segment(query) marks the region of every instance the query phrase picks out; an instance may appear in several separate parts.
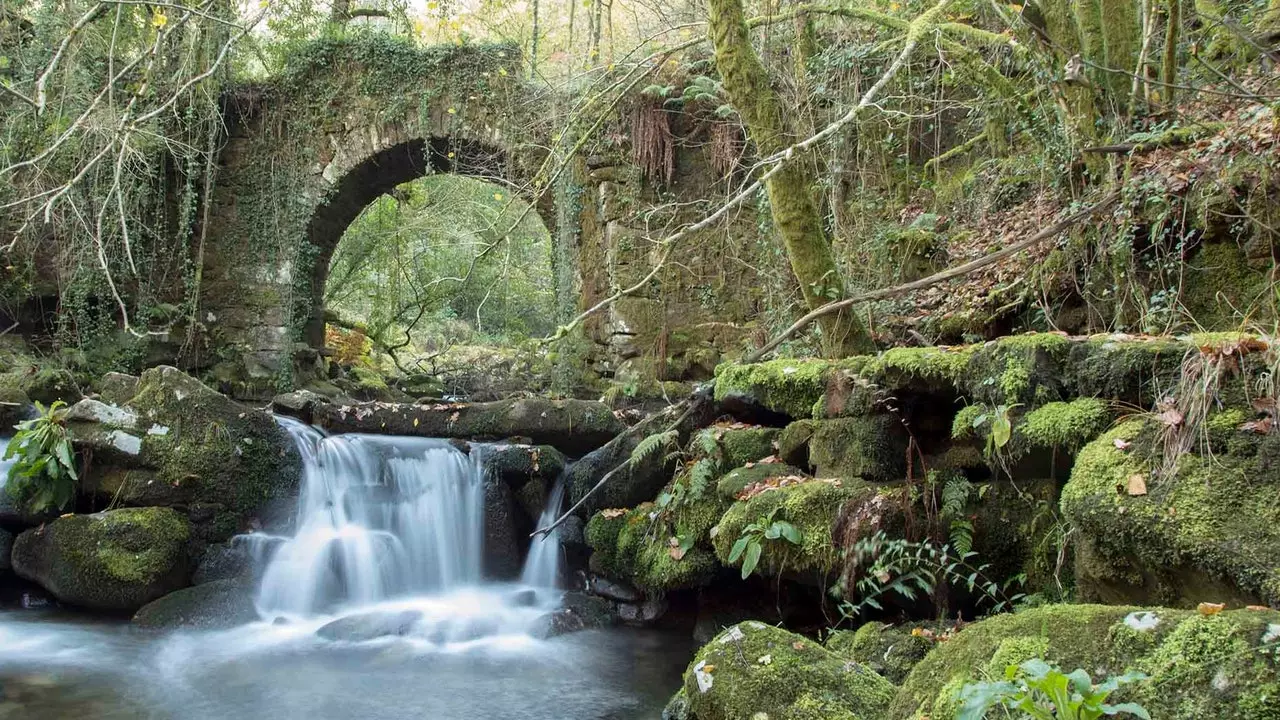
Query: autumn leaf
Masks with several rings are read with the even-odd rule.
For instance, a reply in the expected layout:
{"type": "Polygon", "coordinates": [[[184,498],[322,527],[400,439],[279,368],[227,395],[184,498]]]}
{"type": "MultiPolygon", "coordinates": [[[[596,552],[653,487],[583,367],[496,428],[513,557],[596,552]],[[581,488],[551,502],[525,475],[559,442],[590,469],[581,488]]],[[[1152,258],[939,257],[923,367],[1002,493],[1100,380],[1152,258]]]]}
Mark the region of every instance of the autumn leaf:
{"type": "Polygon", "coordinates": [[[1115,438],[1113,441],[1113,445],[1120,450],[1128,450],[1131,446],[1131,442],[1126,440],[1122,438],[1115,438]]]}
{"type": "Polygon", "coordinates": [[[622,508],[611,508],[602,510],[600,513],[605,519],[614,519],[626,515],[629,510],[622,508]]]}
{"type": "Polygon", "coordinates": [[[1147,494],[1147,487],[1145,479],[1142,474],[1136,473],[1129,476],[1127,483],[1127,493],[1131,496],[1142,496],[1147,494]]]}
{"type": "Polygon", "coordinates": [[[152,26],[158,29],[163,29],[167,24],[168,20],[166,15],[161,11],[157,10],[153,12],[151,23],[152,26]]]}

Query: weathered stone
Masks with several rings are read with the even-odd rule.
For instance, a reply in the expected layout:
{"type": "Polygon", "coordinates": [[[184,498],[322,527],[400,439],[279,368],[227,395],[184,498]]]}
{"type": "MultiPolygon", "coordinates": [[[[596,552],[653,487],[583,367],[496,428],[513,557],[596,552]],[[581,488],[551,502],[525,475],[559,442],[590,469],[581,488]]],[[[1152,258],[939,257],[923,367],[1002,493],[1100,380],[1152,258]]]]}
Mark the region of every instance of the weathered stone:
{"type": "Polygon", "coordinates": [[[498,440],[513,437],[526,437],[539,444],[549,444],[567,453],[583,453],[603,445],[623,430],[623,425],[607,406],[600,403],[580,400],[551,400],[532,398],[523,398],[487,403],[425,405],[396,403],[370,403],[351,406],[318,406],[315,410],[315,423],[333,433],[357,432],[431,437],[498,440]]]}
{"type": "Polygon", "coordinates": [[[104,402],[116,405],[124,405],[138,392],[139,377],[115,372],[108,372],[94,384],[100,399],[104,402]]]}
{"type": "Polygon", "coordinates": [[[138,627],[156,629],[218,630],[241,626],[260,619],[253,602],[254,585],[241,579],[232,578],[213,581],[175,591],[145,605],[137,611],[131,622],[138,627]]]}
{"type": "Polygon", "coordinates": [[[167,508],[131,508],[86,515],[74,515],[61,517],[41,527],[22,532],[14,544],[12,558],[14,570],[22,577],[38,583],[63,602],[92,609],[111,611],[133,611],[150,601],[187,584],[187,562],[185,545],[190,533],[188,522],[183,516],[167,508]]]}
{"type": "Polygon", "coordinates": [[[617,619],[613,603],[601,597],[574,592],[567,592],[562,600],[560,608],[545,615],[536,622],[529,634],[540,639],[546,639],[586,629],[594,629],[612,626],[616,623],[617,619]]]}
{"type": "Polygon", "coordinates": [[[14,536],[10,533],[0,528],[0,572],[6,572],[12,570],[11,558],[14,536]]]}
{"type": "Polygon", "coordinates": [[[670,478],[674,463],[666,459],[666,453],[653,452],[638,462],[626,463],[641,438],[637,438],[635,433],[627,433],[616,438],[603,447],[572,463],[567,472],[569,504],[573,505],[590,492],[607,473],[619,468],[606,484],[588,498],[580,510],[584,516],[589,516],[604,508],[629,507],[653,499],[670,478]]]}
{"type": "Polygon", "coordinates": [[[290,416],[309,424],[312,422],[314,409],[317,404],[328,403],[329,399],[313,391],[304,389],[277,395],[272,400],[272,409],[277,414],[290,416]]]}
{"type": "Polygon", "coordinates": [[[247,548],[242,544],[231,544],[220,543],[209,545],[205,550],[192,577],[192,582],[197,585],[224,580],[251,578],[254,572],[253,558],[247,548]]]}
{"type": "Polygon", "coordinates": [[[619,603],[617,613],[620,620],[631,625],[648,625],[661,618],[667,612],[668,604],[664,595],[655,595],[647,597],[639,603],[619,603]]]}
{"type": "Polygon", "coordinates": [[[485,576],[498,579],[513,579],[520,574],[521,562],[515,516],[515,502],[511,488],[499,479],[490,477],[485,483],[483,565],[485,576]]]}
{"type": "Polygon", "coordinates": [[[510,444],[486,446],[483,457],[485,466],[489,471],[498,475],[513,488],[520,488],[528,481],[536,479],[553,482],[563,471],[567,463],[566,459],[561,452],[551,445],[533,445],[510,444]]]}
{"type": "Polygon", "coordinates": [[[12,435],[13,428],[20,422],[32,416],[34,408],[30,400],[24,392],[16,387],[6,386],[0,386],[0,437],[12,435]]]}
{"type": "Polygon", "coordinates": [[[389,636],[403,636],[409,634],[422,616],[421,612],[413,610],[404,611],[379,611],[357,614],[344,617],[324,625],[316,631],[316,635],[327,640],[349,642],[361,642],[389,636]]]}
{"type": "Polygon", "coordinates": [[[593,575],[588,578],[587,588],[589,592],[614,601],[625,603],[638,603],[643,600],[644,594],[635,588],[624,582],[616,581],[597,575],[593,575]]]}

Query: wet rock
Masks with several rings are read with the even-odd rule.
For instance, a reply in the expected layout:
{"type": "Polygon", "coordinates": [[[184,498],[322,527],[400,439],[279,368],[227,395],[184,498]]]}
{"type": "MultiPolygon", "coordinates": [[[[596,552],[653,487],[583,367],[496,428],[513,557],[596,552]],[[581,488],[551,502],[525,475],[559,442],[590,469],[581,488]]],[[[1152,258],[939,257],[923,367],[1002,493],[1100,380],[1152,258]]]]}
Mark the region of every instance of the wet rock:
{"type": "Polygon", "coordinates": [[[614,581],[600,575],[592,575],[587,580],[587,588],[589,592],[607,599],[623,603],[638,603],[643,600],[644,594],[625,582],[614,581]]]}
{"type": "Polygon", "coordinates": [[[56,510],[49,510],[39,514],[29,512],[20,507],[4,488],[0,486],[0,527],[8,528],[14,532],[41,524],[57,517],[58,513],[56,510]]]}
{"type": "Polygon", "coordinates": [[[532,480],[541,480],[547,483],[553,482],[563,471],[567,463],[565,455],[551,445],[531,445],[511,444],[490,446],[485,449],[484,460],[486,468],[499,476],[513,488],[520,488],[532,480]]]}
{"type": "Polygon", "coordinates": [[[617,610],[618,617],[622,622],[633,625],[647,625],[661,618],[666,612],[668,608],[668,603],[664,595],[653,595],[638,603],[619,603],[617,610]]]}
{"type": "Polygon", "coordinates": [[[320,404],[329,404],[329,399],[315,392],[305,389],[277,395],[272,400],[272,410],[277,414],[293,417],[305,423],[311,424],[315,407],[320,404]]]}
{"type": "Polygon", "coordinates": [[[117,405],[124,405],[138,393],[139,377],[116,372],[108,372],[94,385],[100,399],[105,402],[117,405]]]}
{"type": "Polygon", "coordinates": [[[603,445],[625,428],[606,405],[592,401],[521,398],[485,403],[453,404],[369,403],[345,406],[316,406],[314,419],[316,424],[332,432],[360,432],[428,437],[499,440],[516,436],[530,438],[533,443],[551,445],[566,453],[584,453],[603,445]]]}
{"type": "Polygon", "coordinates": [[[240,577],[213,581],[175,591],[145,605],[134,615],[132,622],[139,627],[153,629],[196,629],[203,630],[226,629],[257,621],[259,617],[253,602],[253,583],[240,577]]]}
{"type": "Polygon", "coordinates": [[[507,604],[516,607],[531,607],[536,605],[538,600],[538,595],[536,590],[530,589],[525,589],[514,592],[507,598],[507,604]]]}
{"type": "Polygon", "coordinates": [[[301,474],[301,459],[290,437],[267,412],[242,406],[174,367],[161,366],[144,371],[136,384],[136,392],[122,405],[107,404],[100,399],[85,399],[71,409],[68,430],[77,449],[91,452],[92,467],[84,474],[96,484],[86,489],[123,506],[174,507],[187,512],[193,524],[193,538],[200,542],[219,542],[246,528],[254,516],[274,498],[295,498],[301,474]]]}
{"type": "Polygon", "coordinates": [[[672,476],[674,463],[667,460],[663,452],[652,453],[639,462],[623,465],[630,457],[636,446],[643,438],[631,433],[621,436],[572,464],[567,471],[568,506],[575,504],[595,487],[604,476],[616,468],[620,468],[605,485],[589,497],[579,512],[588,517],[604,508],[632,507],[655,497],[672,476]]]}
{"type": "Polygon", "coordinates": [[[187,571],[185,544],[191,535],[187,519],[168,508],[129,508],[87,515],[73,515],[61,517],[41,527],[25,531],[15,540],[12,556],[13,567],[19,576],[37,582],[61,601],[91,609],[110,611],[133,611],[151,601],[186,585],[187,571]]]}
{"type": "Polygon", "coordinates": [[[0,529],[0,573],[12,570],[11,559],[12,548],[14,540],[14,536],[10,533],[4,530],[0,529]]]}
{"type": "Polygon", "coordinates": [[[231,545],[221,543],[207,546],[192,577],[193,584],[198,585],[223,580],[250,578],[254,575],[254,563],[248,549],[242,545],[231,545]]]}
{"type": "Polygon", "coordinates": [[[601,597],[575,592],[565,593],[560,608],[545,615],[538,619],[530,633],[534,637],[544,639],[588,629],[597,629],[614,625],[617,620],[613,603],[601,597]]]}
{"type": "Polygon", "coordinates": [[[20,422],[34,416],[34,407],[25,393],[18,388],[0,386],[0,436],[12,435],[13,428],[20,422]]]}
{"type": "Polygon", "coordinates": [[[585,521],[580,517],[575,515],[567,518],[561,524],[557,530],[559,539],[562,545],[567,546],[580,546],[585,547],[585,521]]]}
{"type": "Polygon", "coordinates": [[[422,617],[422,612],[407,610],[405,611],[377,611],[346,616],[322,626],[315,634],[330,641],[361,642],[391,636],[403,636],[409,634],[415,625],[422,617]]]}
{"type": "Polygon", "coordinates": [[[485,576],[497,579],[512,579],[518,577],[521,567],[520,546],[517,538],[516,507],[512,490],[507,484],[496,478],[491,477],[485,480],[483,566],[485,576]]]}

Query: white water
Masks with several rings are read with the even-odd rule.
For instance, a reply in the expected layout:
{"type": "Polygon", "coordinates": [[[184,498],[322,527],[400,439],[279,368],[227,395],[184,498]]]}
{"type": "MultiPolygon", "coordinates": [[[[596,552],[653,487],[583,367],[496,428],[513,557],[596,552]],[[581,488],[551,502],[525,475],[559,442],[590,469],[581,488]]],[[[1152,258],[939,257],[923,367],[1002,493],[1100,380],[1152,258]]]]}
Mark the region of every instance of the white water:
{"type": "MultiPolygon", "coordinates": [[[[560,556],[559,529],[535,537],[531,545],[521,578],[523,583],[536,587],[555,587],[559,578],[560,556]]],[[[548,503],[537,523],[538,528],[546,527],[557,520],[560,515],[565,492],[565,479],[562,475],[556,482],[548,499],[548,503]]]]}

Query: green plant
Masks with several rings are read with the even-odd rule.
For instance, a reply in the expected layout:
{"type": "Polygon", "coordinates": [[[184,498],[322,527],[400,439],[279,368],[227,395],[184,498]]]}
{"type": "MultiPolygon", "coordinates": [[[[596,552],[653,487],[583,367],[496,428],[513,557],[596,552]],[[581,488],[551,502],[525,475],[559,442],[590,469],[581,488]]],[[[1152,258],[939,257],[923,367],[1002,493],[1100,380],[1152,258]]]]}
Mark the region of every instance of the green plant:
{"type": "Polygon", "coordinates": [[[790,523],[783,520],[776,520],[774,516],[780,508],[776,508],[743,528],[739,537],[732,547],[728,559],[730,563],[738,562],[741,557],[741,576],[744,580],[753,572],[759,562],[765,542],[774,541],[786,541],[798,546],[802,544],[803,538],[801,531],[790,523]]]}
{"type": "Polygon", "coordinates": [[[1012,420],[1010,416],[1011,411],[1020,406],[1019,404],[1012,405],[998,405],[989,412],[982,412],[972,419],[972,427],[976,429],[989,423],[990,427],[984,452],[989,458],[999,455],[1009,443],[1012,437],[1012,420]]]}
{"type": "Polygon", "coordinates": [[[945,586],[963,587],[987,600],[991,605],[992,612],[1001,612],[1021,598],[1022,594],[1008,595],[998,582],[986,576],[988,565],[974,565],[969,561],[978,554],[972,551],[959,552],[950,545],[939,546],[929,541],[915,542],[899,538],[889,538],[882,530],[869,537],[861,539],[850,549],[852,560],[862,570],[853,588],[859,598],[857,602],[845,601],[840,604],[840,612],[847,618],[857,617],[868,607],[878,610],[884,610],[880,600],[884,595],[895,594],[911,602],[923,595],[936,597],[939,589],[945,586]]]}
{"type": "Polygon", "coordinates": [[[1150,720],[1150,715],[1143,707],[1135,703],[1107,704],[1106,699],[1122,685],[1146,679],[1145,675],[1134,671],[1110,678],[1095,686],[1086,670],[1078,669],[1068,674],[1041,659],[1032,659],[1020,664],[1006,667],[1006,679],[1002,681],[971,683],[960,689],[959,698],[963,703],[955,720],[983,720],[991,708],[1000,707],[1010,712],[1012,717],[1040,720],[1096,720],[1104,716],[1130,716],[1150,720]]]}
{"type": "Polygon", "coordinates": [[[47,408],[37,402],[38,417],[18,423],[17,431],[7,448],[3,459],[18,459],[10,468],[6,488],[11,497],[29,511],[38,513],[51,509],[62,509],[74,498],[77,478],[73,446],[65,428],[66,415],[65,402],[56,401],[47,408]]]}

